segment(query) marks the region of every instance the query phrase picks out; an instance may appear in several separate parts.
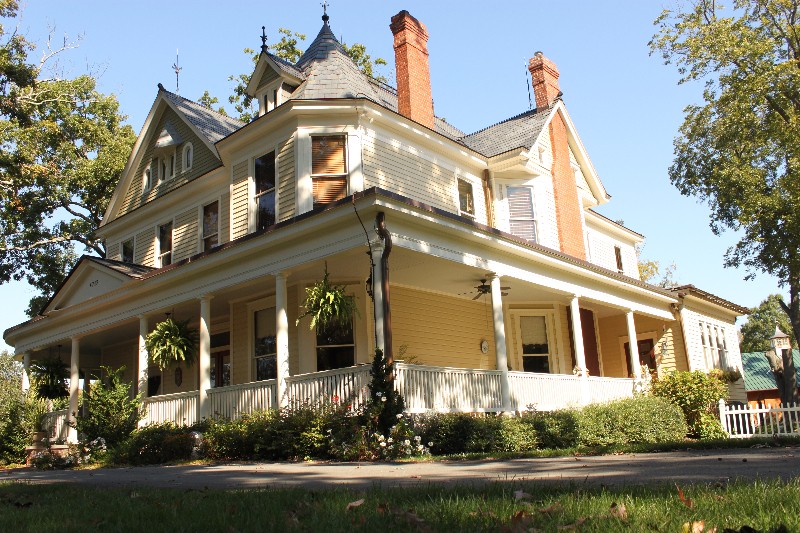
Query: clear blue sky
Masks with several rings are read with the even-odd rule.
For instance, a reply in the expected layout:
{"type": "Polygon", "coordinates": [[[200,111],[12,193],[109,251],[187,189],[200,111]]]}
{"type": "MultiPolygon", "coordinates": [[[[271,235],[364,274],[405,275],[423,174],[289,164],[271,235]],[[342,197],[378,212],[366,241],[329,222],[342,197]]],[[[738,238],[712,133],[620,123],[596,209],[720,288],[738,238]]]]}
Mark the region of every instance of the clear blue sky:
{"type": "MultiPolygon", "coordinates": [[[[743,281],[746,271],[723,268],[723,253],[736,242],[736,235],[713,236],[708,226],[708,208],[689,198],[680,196],[668,181],[667,171],[672,155],[672,143],[686,105],[700,100],[701,86],[677,86],[675,67],[664,66],[659,56],[650,57],[647,44],[654,31],[652,23],[662,8],[659,2],[575,0],[555,2],[507,1],[381,1],[331,0],[329,12],[332,31],[347,43],[362,42],[373,56],[388,59],[387,77],[393,70],[392,36],[388,27],[391,16],[404,8],[427,25],[435,112],[468,133],[528,110],[526,61],[539,49],[559,66],[563,97],[591,159],[613,200],[599,211],[647,236],[643,257],[677,265],[677,282],[691,284],[747,307],[756,305],[770,293],[779,292],[777,279],[761,274],[753,281],[743,281]]],[[[174,52],[180,48],[180,94],[196,100],[206,89],[224,101],[230,92],[229,75],[250,71],[249,59],[241,52],[245,47],[258,48],[263,24],[272,43],[277,41],[277,28],[284,27],[307,34],[307,45],[321,28],[321,8],[318,0],[295,0],[291,2],[143,1],[134,2],[38,0],[23,7],[19,30],[43,46],[50,28],[56,41],[83,35],[79,48],[63,53],[59,64],[69,76],[89,70],[99,78],[100,91],[115,93],[137,134],[155,97],[158,81],[175,90],[174,52]]],[[[23,284],[0,285],[0,329],[24,321],[24,310],[32,291],[23,284]]]]}

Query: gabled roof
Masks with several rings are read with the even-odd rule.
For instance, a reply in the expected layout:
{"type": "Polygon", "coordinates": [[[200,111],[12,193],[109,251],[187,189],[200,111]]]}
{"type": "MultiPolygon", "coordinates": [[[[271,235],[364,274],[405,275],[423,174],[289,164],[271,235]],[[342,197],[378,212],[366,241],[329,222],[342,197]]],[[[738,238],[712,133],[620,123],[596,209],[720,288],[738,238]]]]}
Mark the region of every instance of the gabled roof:
{"type": "Polygon", "coordinates": [[[735,312],[741,315],[746,315],[750,313],[750,309],[731,302],[720,297],[697,288],[691,284],[688,284],[669,288],[669,290],[679,296],[686,295],[691,295],[711,303],[735,312]]]}
{"type": "Polygon", "coordinates": [[[226,116],[205,107],[193,101],[159,87],[160,93],[168,101],[212,144],[232,133],[246,124],[234,118],[226,116]]]}
{"type": "MultiPolygon", "coordinates": [[[[758,391],[773,390],[777,389],[775,377],[771,369],[765,352],[752,352],[750,353],[742,353],[743,374],[745,387],[746,391],[758,391]]],[[[800,387],[800,351],[793,350],[793,359],[796,370],[797,387],[800,387]]]]}
{"type": "Polygon", "coordinates": [[[478,131],[465,136],[461,140],[466,146],[480,153],[489,157],[495,156],[518,148],[529,149],[534,145],[546,124],[550,115],[551,108],[531,110],[510,118],[478,131]]]}

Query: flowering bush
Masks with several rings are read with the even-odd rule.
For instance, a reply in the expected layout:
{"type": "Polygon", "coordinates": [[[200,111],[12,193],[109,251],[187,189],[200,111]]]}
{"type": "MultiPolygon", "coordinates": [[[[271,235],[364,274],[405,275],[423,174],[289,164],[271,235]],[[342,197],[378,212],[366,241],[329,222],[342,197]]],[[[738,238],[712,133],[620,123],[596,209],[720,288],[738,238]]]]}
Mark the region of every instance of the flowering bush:
{"type": "Polygon", "coordinates": [[[377,456],[382,459],[395,459],[406,458],[414,456],[421,456],[430,453],[429,448],[422,443],[422,436],[414,434],[412,423],[401,414],[397,414],[397,423],[391,427],[387,436],[377,432],[372,434],[373,440],[373,445],[376,445],[377,456]]]}

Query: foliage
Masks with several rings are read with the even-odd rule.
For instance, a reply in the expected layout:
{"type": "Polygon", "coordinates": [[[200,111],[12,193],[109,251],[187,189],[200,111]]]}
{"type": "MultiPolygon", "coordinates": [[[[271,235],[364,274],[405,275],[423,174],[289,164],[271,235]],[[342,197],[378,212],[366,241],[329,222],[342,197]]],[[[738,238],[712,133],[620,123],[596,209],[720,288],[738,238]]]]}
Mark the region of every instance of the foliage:
{"type": "Polygon", "coordinates": [[[682,440],[686,433],[686,425],[680,409],[665,399],[649,396],[640,396],[635,398],[623,399],[604,404],[595,404],[587,406],[580,411],[579,420],[579,443],[586,446],[602,446],[670,442],[682,440]]]}
{"type": "Polygon", "coordinates": [[[319,328],[326,329],[341,326],[347,326],[351,324],[354,316],[358,315],[358,310],[354,296],[347,294],[345,285],[331,285],[329,278],[329,274],[326,263],[323,279],[306,288],[306,297],[302,305],[306,309],[295,321],[298,326],[303,318],[311,316],[311,320],[309,325],[309,329],[319,328]]]}
{"type": "Polygon", "coordinates": [[[638,268],[639,276],[642,281],[664,288],[670,288],[678,285],[675,279],[675,274],[677,267],[676,263],[671,263],[662,270],[660,261],[654,260],[642,259],[642,250],[643,246],[637,246],[638,268]]]}
{"type": "MultiPolygon", "coordinates": [[[[94,77],[86,74],[69,80],[51,67],[52,59],[75,45],[65,42],[61,48],[53,50],[49,40],[39,63],[28,61],[35,46],[17,31],[8,32],[0,25],[0,236],[0,283],[24,279],[41,293],[32,300],[27,311],[30,317],[35,315],[63,280],[76,255],[75,247],[102,256],[106,251],[96,232],[135,139],[134,131],[123,122],[116,96],[98,93],[94,77]]],[[[0,4],[0,14],[9,22],[16,16],[17,2],[3,0],[0,4]]]]}
{"type": "Polygon", "coordinates": [[[432,453],[442,455],[481,452],[519,452],[537,449],[537,439],[535,427],[525,419],[491,415],[481,416],[459,413],[440,413],[426,415],[419,420],[422,441],[428,444],[432,453]]]}
{"type": "Polygon", "coordinates": [[[789,334],[792,346],[796,347],[797,343],[788,317],[781,307],[782,296],[778,294],[772,294],[762,301],[758,306],[751,308],[745,322],[741,327],[742,339],[740,346],[742,353],[759,352],[765,352],[772,349],[769,339],[774,335],[776,324],[784,333],[789,334]]]}
{"type": "Polygon", "coordinates": [[[108,367],[101,367],[106,376],[105,380],[99,380],[91,384],[83,398],[83,410],[85,414],[78,413],[75,426],[85,442],[91,441],[100,437],[111,447],[128,438],[144,415],[141,405],[142,399],[142,392],[133,397],[131,393],[131,385],[122,379],[123,368],[115,369],[108,367]]]}
{"type": "Polygon", "coordinates": [[[715,414],[706,412],[701,414],[698,432],[698,437],[702,440],[716,440],[727,439],[729,437],[722,427],[719,417],[715,414]]]}
{"type": "Polygon", "coordinates": [[[198,332],[189,326],[189,321],[177,321],[170,317],[155,326],[154,330],[146,336],[146,347],[150,362],[158,367],[162,371],[177,363],[183,363],[190,367],[196,361],[198,346],[198,332]]]}
{"type": "Polygon", "coordinates": [[[536,433],[537,440],[540,448],[571,448],[578,444],[580,415],[578,411],[567,409],[555,411],[539,411],[527,412],[522,415],[522,421],[533,427],[536,433]]]}
{"type": "Polygon", "coordinates": [[[681,408],[690,431],[693,435],[699,435],[703,426],[702,417],[703,413],[712,413],[717,406],[718,400],[728,398],[728,389],[726,384],[717,378],[700,371],[674,372],[662,378],[652,381],[652,393],[671,402],[681,408]]]}
{"type": "Polygon", "coordinates": [[[734,383],[742,379],[742,374],[738,369],[728,370],[716,369],[712,369],[708,371],[708,375],[725,383],[730,384],[734,383]]]}
{"type": "Polygon", "coordinates": [[[51,357],[30,362],[31,384],[36,393],[39,397],[53,400],[63,398],[67,398],[69,395],[67,381],[69,378],[69,371],[67,365],[57,357],[51,357]]]}
{"type": "MultiPolygon", "coordinates": [[[[252,97],[245,92],[253,70],[236,75],[229,75],[228,80],[233,83],[232,94],[228,97],[228,101],[233,107],[236,113],[236,118],[246,123],[251,121],[257,117],[258,110],[252,97]]],[[[286,28],[279,28],[280,40],[268,47],[274,55],[293,64],[301,58],[303,50],[297,45],[306,40],[306,34],[295,32],[286,28]]],[[[378,73],[376,67],[387,65],[386,59],[378,58],[372,60],[364,44],[354,43],[351,47],[342,42],[343,48],[362,72],[366,75],[385,83],[387,79],[378,73]]],[[[226,110],[222,106],[214,108],[219,102],[218,98],[211,96],[207,89],[198,101],[201,105],[227,116],[226,110]]],[[[257,63],[261,53],[246,47],[242,52],[249,57],[254,67],[257,63]]]]}
{"type": "Polygon", "coordinates": [[[3,351],[0,355],[0,464],[17,463],[24,462],[25,456],[25,448],[30,442],[32,433],[40,428],[42,417],[46,409],[46,402],[36,397],[32,391],[25,395],[21,391],[22,365],[15,361],[10,353],[3,351]]]}
{"type": "Polygon", "coordinates": [[[382,351],[376,348],[370,373],[371,379],[369,386],[370,394],[369,403],[366,410],[366,415],[380,434],[387,434],[396,423],[399,415],[404,412],[404,399],[394,387],[394,364],[387,361],[382,351]]]}
{"type": "Polygon", "coordinates": [[[134,465],[157,464],[191,459],[200,436],[192,427],[180,426],[170,422],[157,424],[151,424],[134,430],[129,437],[119,444],[113,452],[115,462],[134,465]]]}
{"type": "Polygon", "coordinates": [[[666,63],[676,63],[682,82],[704,81],[703,104],[686,106],[684,121],[674,142],[674,160],[669,170],[670,179],[682,194],[691,195],[708,204],[711,210],[711,228],[716,234],[728,229],[738,231],[741,238],[725,255],[726,266],[747,266],[749,278],[761,271],[773,275],[789,290],[789,304],[779,304],[789,317],[795,339],[800,338],[800,194],[800,145],[797,132],[800,121],[800,34],[797,23],[800,7],[797,0],[734,0],[728,9],[716,2],[696,1],[678,11],[664,11],[656,21],[658,31],[650,43],[651,52],[660,52],[666,63]]]}

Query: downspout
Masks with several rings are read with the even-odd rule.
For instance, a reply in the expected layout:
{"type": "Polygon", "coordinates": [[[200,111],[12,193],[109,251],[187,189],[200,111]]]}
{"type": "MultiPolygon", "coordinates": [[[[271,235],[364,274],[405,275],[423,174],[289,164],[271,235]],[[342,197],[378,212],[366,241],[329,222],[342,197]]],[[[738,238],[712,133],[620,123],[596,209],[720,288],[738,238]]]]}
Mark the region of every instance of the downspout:
{"type": "MultiPolygon", "coordinates": [[[[688,339],[686,332],[686,327],[683,312],[685,305],[684,299],[687,294],[683,292],[677,292],[678,304],[671,304],[671,308],[677,315],[680,326],[683,339],[684,353],[689,370],[692,371],[692,367],[689,348],[688,339]]],[[[673,338],[673,346],[674,344],[674,336],[673,338]]]]}
{"type": "Polygon", "coordinates": [[[492,174],[489,169],[484,169],[483,174],[483,183],[484,195],[486,207],[487,225],[491,227],[495,227],[493,188],[493,179],[492,174]]]}
{"type": "Polygon", "coordinates": [[[380,266],[382,274],[382,290],[383,300],[384,322],[383,327],[384,331],[385,359],[387,364],[393,364],[392,335],[389,289],[389,275],[388,258],[392,249],[392,242],[390,234],[385,225],[385,216],[384,212],[379,212],[376,216],[376,228],[378,236],[384,241],[384,249],[381,255],[380,266]]]}

